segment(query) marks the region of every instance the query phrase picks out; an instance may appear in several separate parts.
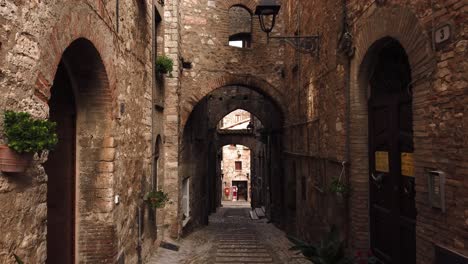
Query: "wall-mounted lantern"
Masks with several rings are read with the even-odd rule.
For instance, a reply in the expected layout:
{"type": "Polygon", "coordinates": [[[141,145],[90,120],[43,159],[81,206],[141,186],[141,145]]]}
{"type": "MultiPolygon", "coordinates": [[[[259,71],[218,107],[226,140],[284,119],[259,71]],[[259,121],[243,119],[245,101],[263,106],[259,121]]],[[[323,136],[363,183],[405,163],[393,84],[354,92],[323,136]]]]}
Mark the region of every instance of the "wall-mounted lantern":
{"type": "Polygon", "coordinates": [[[256,8],[255,13],[259,18],[260,25],[262,30],[267,33],[267,37],[268,41],[271,39],[277,39],[286,42],[298,51],[304,53],[308,53],[313,54],[318,58],[320,46],[320,35],[306,36],[269,36],[275,26],[276,18],[279,12],[281,5],[277,3],[277,0],[261,0],[260,4],[256,8]]]}

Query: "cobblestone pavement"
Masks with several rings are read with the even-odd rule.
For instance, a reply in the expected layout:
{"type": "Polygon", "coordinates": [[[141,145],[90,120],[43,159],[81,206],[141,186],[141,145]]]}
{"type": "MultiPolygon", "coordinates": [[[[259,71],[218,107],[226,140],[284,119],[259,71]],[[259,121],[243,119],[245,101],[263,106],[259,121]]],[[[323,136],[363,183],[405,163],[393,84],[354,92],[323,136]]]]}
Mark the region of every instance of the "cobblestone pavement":
{"type": "Polygon", "coordinates": [[[247,263],[265,263],[279,264],[283,263],[300,264],[310,263],[300,256],[288,250],[291,244],[286,238],[284,233],[271,224],[267,223],[265,219],[259,220],[251,220],[249,216],[249,204],[231,203],[225,203],[223,207],[218,209],[218,212],[210,216],[210,224],[206,227],[200,229],[194,232],[185,238],[179,241],[180,249],[178,252],[160,248],[147,264],[215,264],[234,263],[238,264],[247,263]]]}

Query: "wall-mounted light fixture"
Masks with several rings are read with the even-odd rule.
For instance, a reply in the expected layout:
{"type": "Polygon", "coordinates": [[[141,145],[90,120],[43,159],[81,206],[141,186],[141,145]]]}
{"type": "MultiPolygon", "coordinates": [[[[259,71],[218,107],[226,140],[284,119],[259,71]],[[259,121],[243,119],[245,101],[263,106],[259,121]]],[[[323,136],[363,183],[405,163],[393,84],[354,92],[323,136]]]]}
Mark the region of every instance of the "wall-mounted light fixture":
{"type": "Polygon", "coordinates": [[[272,32],[276,22],[276,18],[279,12],[281,5],[277,3],[277,0],[261,0],[260,4],[256,8],[255,13],[259,18],[260,25],[262,30],[267,34],[268,41],[271,39],[277,39],[286,42],[298,51],[304,53],[309,53],[318,56],[320,47],[320,35],[306,36],[270,36],[271,31],[272,32]]]}

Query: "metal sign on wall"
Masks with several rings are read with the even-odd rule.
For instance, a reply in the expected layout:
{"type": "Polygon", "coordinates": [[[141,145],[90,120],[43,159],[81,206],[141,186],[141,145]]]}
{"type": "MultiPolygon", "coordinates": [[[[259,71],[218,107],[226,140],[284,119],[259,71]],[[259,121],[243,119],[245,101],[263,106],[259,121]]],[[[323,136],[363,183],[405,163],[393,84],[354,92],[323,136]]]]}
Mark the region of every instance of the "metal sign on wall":
{"type": "Polygon", "coordinates": [[[401,174],[405,176],[414,177],[414,164],[413,153],[407,153],[403,152],[402,154],[401,152],[401,174]]]}
{"type": "Polygon", "coordinates": [[[451,38],[452,32],[452,28],[450,24],[446,24],[441,26],[436,29],[435,30],[433,34],[433,41],[436,48],[440,48],[444,43],[448,42],[451,38]]]}
{"type": "Polygon", "coordinates": [[[375,169],[376,171],[385,172],[389,173],[389,165],[388,152],[384,151],[376,151],[375,154],[375,169]]]}

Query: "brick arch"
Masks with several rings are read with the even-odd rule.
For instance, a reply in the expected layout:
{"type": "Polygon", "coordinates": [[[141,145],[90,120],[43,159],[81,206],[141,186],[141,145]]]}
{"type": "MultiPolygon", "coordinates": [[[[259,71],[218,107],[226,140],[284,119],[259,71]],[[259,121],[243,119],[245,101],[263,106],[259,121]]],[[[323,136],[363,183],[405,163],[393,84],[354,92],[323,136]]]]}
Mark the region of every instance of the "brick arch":
{"type": "Polygon", "coordinates": [[[223,0],[225,1],[220,1],[220,5],[222,8],[229,9],[234,6],[241,6],[245,8],[252,14],[254,14],[255,8],[256,10],[257,2],[254,0],[223,0]]]}
{"type": "Polygon", "coordinates": [[[242,145],[247,147],[254,153],[256,152],[258,143],[258,139],[257,139],[252,136],[238,135],[232,134],[234,135],[224,135],[218,138],[216,142],[216,147],[214,147],[218,150],[225,146],[229,145],[230,144],[242,145]]]}
{"type": "Polygon", "coordinates": [[[113,58],[116,53],[114,49],[114,45],[109,45],[109,41],[115,43],[118,38],[100,18],[88,15],[93,13],[85,3],[77,3],[72,5],[64,5],[64,10],[61,11],[61,16],[57,18],[52,26],[48,35],[41,40],[40,45],[42,53],[35,69],[37,77],[35,81],[35,95],[44,101],[50,100],[50,88],[64,51],[76,40],[81,38],[88,39],[95,47],[99,52],[103,64],[106,71],[112,98],[116,97],[114,93],[116,83],[115,72],[113,65],[113,58]]]}
{"type": "Polygon", "coordinates": [[[37,77],[34,94],[46,103],[51,97],[50,91],[59,65],[63,65],[70,77],[77,102],[77,135],[76,179],[77,187],[76,208],[77,212],[76,227],[77,259],[81,262],[97,261],[106,262],[113,262],[116,254],[116,244],[115,227],[113,221],[113,178],[115,151],[116,144],[112,132],[113,121],[114,90],[116,82],[112,59],[115,55],[113,45],[109,45],[109,40],[114,42],[118,39],[98,16],[93,16],[94,12],[85,3],[77,3],[73,5],[64,5],[64,9],[50,30],[49,36],[44,38],[40,45],[43,52],[37,66],[37,77]],[[79,77],[84,73],[88,76],[85,78],[79,77]]]}
{"type": "MultiPolygon", "coordinates": [[[[397,6],[392,7],[379,7],[375,9],[370,9],[363,19],[354,25],[356,30],[355,39],[356,51],[351,63],[350,82],[350,151],[351,155],[350,160],[350,182],[354,190],[350,199],[351,239],[355,248],[365,249],[369,248],[369,225],[368,218],[363,216],[368,215],[368,186],[369,182],[368,169],[368,110],[367,106],[368,90],[368,73],[372,66],[372,62],[379,48],[378,42],[386,38],[397,40],[404,49],[408,56],[409,63],[411,67],[413,94],[414,101],[423,101],[425,96],[424,90],[428,90],[432,85],[430,76],[435,70],[436,65],[429,36],[424,31],[415,15],[408,8],[397,6]]],[[[422,142],[416,135],[424,131],[424,126],[414,127],[414,137],[416,174],[423,168],[418,168],[418,145],[422,142]]],[[[425,117],[421,114],[422,104],[413,104],[413,117],[414,123],[423,122],[425,117]]]]}
{"type": "Polygon", "coordinates": [[[250,88],[262,94],[264,94],[273,101],[283,115],[284,115],[286,108],[283,102],[283,94],[279,89],[268,82],[260,78],[245,74],[227,74],[222,76],[208,81],[205,86],[201,90],[182,101],[181,114],[181,128],[183,129],[188,120],[189,117],[194,108],[202,99],[215,90],[222,87],[231,86],[241,86],[250,88]]]}

